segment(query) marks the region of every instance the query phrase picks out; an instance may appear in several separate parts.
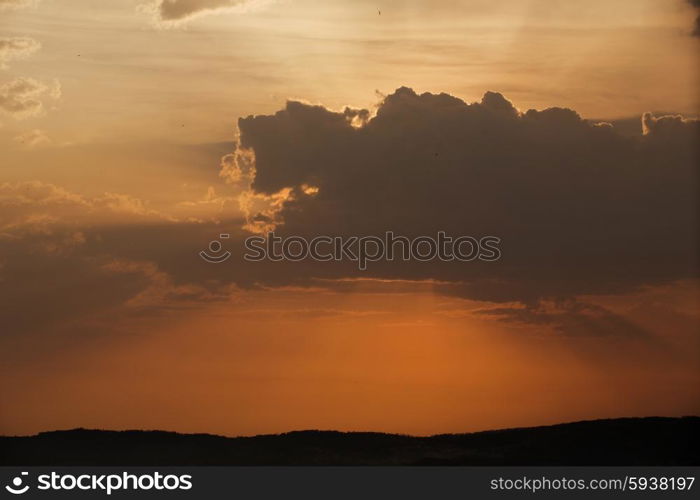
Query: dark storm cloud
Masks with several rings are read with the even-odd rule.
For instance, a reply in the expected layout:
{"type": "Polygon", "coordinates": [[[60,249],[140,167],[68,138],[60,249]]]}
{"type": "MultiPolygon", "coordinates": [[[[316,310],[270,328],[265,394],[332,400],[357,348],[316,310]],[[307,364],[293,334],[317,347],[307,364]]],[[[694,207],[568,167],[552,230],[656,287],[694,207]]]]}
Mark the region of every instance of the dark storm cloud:
{"type": "Polygon", "coordinates": [[[100,337],[119,321],[135,316],[156,313],[229,298],[231,280],[219,281],[214,268],[196,265],[204,263],[196,254],[218,229],[211,223],[181,221],[150,209],[140,200],[123,194],[107,193],[94,197],[85,197],[55,185],[35,182],[0,183],[0,321],[2,325],[0,348],[3,363],[49,350],[69,338],[79,341],[85,337],[100,337]],[[192,269],[191,273],[175,273],[181,267],[192,269]]]}
{"type": "Polygon", "coordinates": [[[481,102],[469,104],[446,94],[421,94],[404,87],[384,99],[372,118],[367,110],[334,111],[293,101],[275,115],[240,119],[240,147],[221,162],[222,175],[238,183],[250,183],[249,198],[273,208],[259,216],[252,201],[248,225],[285,221],[276,231],[281,235],[379,235],[389,230],[409,236],[446,234],[501,237],[503,257],[499,262],[371,262],[366,271],[358,271],[356,262],[246,262],[242,259],[245,221],[224,216],[221,223],[178,218],[153,210],[142,200],[113,192],[89,198],[46,183],[0,184],[0,315],[3,324],[2,353],[36,352],[36,335],[94,335],[124,318],[224,300],[242,290],[259,287],[321,287],[342,293],[355,291],[358,283],[377,283],[384,292],[424,284],[439,293],[501,304],[486,314],[505,320],[550,326],[569,334],[644,336],[644,332],[606,309],[580,302],[580,295],[625,293],[643,284],[657,284],[697,276],[698,122],[672,116],[643,115],[637,136],[618,133],[614,127],[589,123],[567,108],[519,112],[500,94],[488,92],[481,102]],[[225,264],[205,263],[197,254],[222,232],[231,234],[224,246],[234,254],[225,264]],[[291,194],[288,198],[274,196],[282,190],[291,194]]]}
{"type": "MultiPolygon", "coordinates": [[[[696,18],[694,28],[692,32],[692,36],[700,37],[700,13],[696,18]]],[[[690,5],[696,9],[700,9],[700,0],[687,0],[687,1],[690,5]]]]}
{"type": "MultiPolygon", "coordinates": [[[[405,235],[435,235],[439,230],[454,235],[494,235],[502,238],[503,259],[495,263],[375,263],[364,275],[393,278],[445,280],[458,283],[445,291],[476,299],[536,303],[546,297],[566,298],[580,294],[621,292],[645,284],[697,276],[698,122],[673,116],[663,117],[644,116],[638,137],[619,134],[612,126],[585,121],[573,110],[561,108],[520,112],[499,93],[487,92],[481,102],[468,104],[448,94],[418,94],[403,87],[383,100],[375,116],[362,126],[351,121],[357,112],[334,112],[323,107],[293,102],[272,116],[253,116],[239,120],[241,147],[255,152],[255,176],[250,188],[259,196],[268,196],[290,187],[293,195],[278,215],[286,222],[277,231],[289,235],[377,235],[389,230],[405,235]],[[304,186],[317,186],[320,192],[305,196],[304,186]]],[[[351,271],[317,263],[311,273],[327,276],[351,271]]]]}

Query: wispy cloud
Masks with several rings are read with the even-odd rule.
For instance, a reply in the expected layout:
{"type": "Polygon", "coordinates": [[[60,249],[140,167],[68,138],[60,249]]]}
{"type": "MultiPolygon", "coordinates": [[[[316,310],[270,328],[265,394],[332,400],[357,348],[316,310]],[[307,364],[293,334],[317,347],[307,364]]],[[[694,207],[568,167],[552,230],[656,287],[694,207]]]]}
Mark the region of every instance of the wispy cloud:
{"type": "Polygon", "coordinates": [[[53,100],[58,100],[61,96],[61,89],[60,82],[54,80],[50,85],[31,78],[21,77],[0,85],[0,110],[12,116],[17,119],[22,119],[42,114],[44,110],[44,100],[47,98],[53,100]]]}
{"type": "Polygon", "coordinates": [[[19,9],[34,6],[38,3],[39,0],[0,0],[0,10],[19,9]]]}
{"type": "Polygon", "coordinates": [[[41,44],[37,41],[31,38],[25,37],[2,37],[0,40],[0,69],[7,69],[7,61],[25,58],[39,50],[41,48],[41,44]]]}
{"type": "Polygon", "coordinates": [[[152,15],[157,26],[164,28],[172,28],[181,26],[195,18],[214,13],[241,13],[271,3],[272,0],[155,0],[140,6],[142,11],[152,15]]]}
{"type": "Polygon", "coordinates": [[[13,140],[26,148],[30,149],[51,144],[53,142],[44,131],[39,129],[34,129],[20,134],[14,137],[13,140]]]}

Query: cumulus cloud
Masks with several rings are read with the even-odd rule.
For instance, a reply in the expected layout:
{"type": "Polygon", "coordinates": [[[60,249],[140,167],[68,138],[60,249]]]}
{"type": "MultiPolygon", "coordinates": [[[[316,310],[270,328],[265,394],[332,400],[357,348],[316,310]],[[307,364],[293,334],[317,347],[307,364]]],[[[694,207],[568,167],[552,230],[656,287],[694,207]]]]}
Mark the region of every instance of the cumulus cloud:
{"type": "Polygon", "coordinates": [[[42,114],[45,108],[44,103],[45,99],[58,100],[61,96],[61,90],[60,83],[56,80],[50,84],[44,83],[31,78],[20,77],[0,85],[0,110],[12,116],[17,119],[22,119],[42,114]]]}
{"type": "MultiPolygon", "coordinates": [[[[519,112],[503,95],[488,91],[480,102],[468,104],[448,94],[420,94],[403,87],[384,99],[373,118],[358,126],[351,121],[355,114],[292,101],[274,115],[251,116],[239,120],[240,151],[249,153],[226,158],[222,173],[238,183],[252,174],[250,197],[274,197],[287,192],[274,211],[263,212],[260,221],[277,220],[278,232],[284,235],[382,235],[386,231],[409,235],[435,235],[439,230],[453,235],[500,236],[503,256],[499,262],[454,264],[441,262],[422,263],[378,262],[363,275],[386,278],[435,279],[453,283],[442,292],[494,302],[514,301],[538,307],[542,300],[569,300],[581,294],[622,292],[643,285],[697,277],[698,233],[697,201],[699,122],[676,116],[655,117],[646,113],[634,138],[618,133],[614,127],[587,122],[571,109],[557,108],[519,112]],[[236,172],[235,158],[246,159],[236,172]],[[308,195],[307,186],[315,186],[314,195],[308,195]]],[[[358,273],[350,268],[330,265],[298,270],[321,277],[358,273]]],[[[604,317],[596,309],[567,306],[581,318],[604,317]]],[[[529,316],[541,319],[541,307],[529,316]]]]}
{"type": "Polygon", "coordinates": [[[156,0],[142,6],[143,10],[153,15],[157,24],[164,27],[173,27],[178,26],[195,18],[205,15],[220,12],[243,12],[270,2],[270,0],[156,0]]]}
{"type": "Polygon", "coordinates": [[[0,69],[6,69],[8,61],[25,58],[39,50],[41,48],[41,44],[37,41],[31,38],[23,37],[2,37],[0,40],[0,69]]]}

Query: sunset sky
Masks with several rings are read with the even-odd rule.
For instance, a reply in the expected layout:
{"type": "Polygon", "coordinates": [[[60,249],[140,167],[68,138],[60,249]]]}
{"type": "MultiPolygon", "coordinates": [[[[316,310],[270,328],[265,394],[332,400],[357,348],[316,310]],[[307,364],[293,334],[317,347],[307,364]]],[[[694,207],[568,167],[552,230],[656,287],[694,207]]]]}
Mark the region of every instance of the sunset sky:
{"type": "Polygon", "coordinates": [[[422,435],[535,425],[594,418],[700,414],[700,284],[698,272],[699,3],[685,0],[381,0],[103,0],[0,0],[0,397],[0,434],[27,434],[65,428],[153,429],[243,435],[306,429],[371,430],[422,435]],[[351,264],[311,262],[252,263],[242,260],[243,238],[273,226],[286,235],[454,234],[493,234],[502,238],[503,258],[498,263],[376,263],[363,272],[351,264]],[[224,232],[232,259],[214,266],[197,255],[224,232]]]}

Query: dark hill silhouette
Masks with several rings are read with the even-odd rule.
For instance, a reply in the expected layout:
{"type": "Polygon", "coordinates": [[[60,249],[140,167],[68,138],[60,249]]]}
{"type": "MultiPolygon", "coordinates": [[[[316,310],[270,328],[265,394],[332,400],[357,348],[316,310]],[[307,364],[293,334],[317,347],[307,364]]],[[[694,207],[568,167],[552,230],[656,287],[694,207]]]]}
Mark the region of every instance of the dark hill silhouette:
{"type": "Polygon", "coordinates": [[[700,417],[667,418],[663,417],[650,417],[586,421],[541,427],[511,429],[464,434],[449,434],[421,437],[365,432],[299,431],[282,434],[232,438],[206,434],[182,434],[160,431],[113,431],[80,429],[46,432],[33,436],[17,437],[0,437],[0,465],[320,465],[700,465],[700,417]]]}

